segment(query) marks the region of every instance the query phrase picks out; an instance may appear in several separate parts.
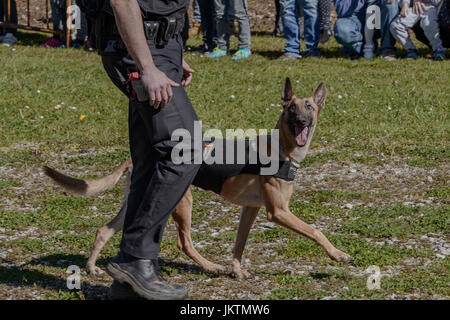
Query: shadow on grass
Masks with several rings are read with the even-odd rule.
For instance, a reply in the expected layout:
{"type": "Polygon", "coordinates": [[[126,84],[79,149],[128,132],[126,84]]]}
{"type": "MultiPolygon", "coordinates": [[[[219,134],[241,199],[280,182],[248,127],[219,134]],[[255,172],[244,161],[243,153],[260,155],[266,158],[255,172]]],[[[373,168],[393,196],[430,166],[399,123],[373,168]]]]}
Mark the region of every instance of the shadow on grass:
{"type": "Polygon", "coordinates": [[[50,37],[51,37],[51,34],[44,33],[38,32],[25,31],[19,30],[17,35],[18,41],[16,45],[25,46],[32,46],[36,47],[41,45],[40,44],[44,42],[50,37]]]}
{"type": "MultiPolygon", "coordinates": [[[[82,255],[70,254],[52,254],[32,260],[26,264],[35,265],[43,265],[66,269],[67,268],[72,265],[78,265],[81,269],[85,267],[87,261],[86,257],[82,255]]],[[[199,275],[201,274],[205,274],[205,272],[202,268],[197,265],[190,263],[174,262],[165,260],[159,257],[158,262],[161,268],[167,267],[170,268],[177,269],[178,273],[182,274],[185,273],[191,273],[199,275]]],[[[107,257],[98,259],[96,265],[101,268],[105,269],[107,264],[113,257],[107,257]]]]}
{"type": "MultiPolygon", "coordinates": [[[[342,47],[334,47],[330,48],[323,48],[321,49],[321,53],[322,59],[325,58],[347,58],[347,56],[344,51],[342,47]]],[[[263,57],[267,58],[270,60],[274,60],[278,59],[285,52],[281,49],[282,50],[272,50],[264,51],[256,50],[252,52],[256,55],[259,55],[263,57]]],[[[315,58],[310,58],[313,59],[315,58]]]]}
{"type": "MultiPolygon", "coordinates": [[[[22,286],[28,286],[32,288],[36,286],[46,289],[53,290],[63,295],[68,295],[72,293],[76,293],[76,290],[69,290],[67,287],[67,280],[36,270],[30,270],[25,267],[6,267],[0,266],[0,284],[4,284],[15,287],[22,286]]],[[[107,299],[109,290],[109,287],[97,285],[92,285],[82,281],[81,286],[81,291],[85,299],[107,299]]]]}
{"type": "MultiPolygon", "coordinates": [[[[39,32],[35,31],[21,30],[19,30],[17,35],[18,41],[15,46],[32,47],[40,47],[40,45],[46,41],[51,37],[52,37],[52,34],[39,32]]],[[[81,50],[89,51],[84,45],[81,50]]],[[[59,49],[57,48],[52,48],[55,49],[59,49]]],[[[65,40],[62,41],[65,42],[65,40]]]]}

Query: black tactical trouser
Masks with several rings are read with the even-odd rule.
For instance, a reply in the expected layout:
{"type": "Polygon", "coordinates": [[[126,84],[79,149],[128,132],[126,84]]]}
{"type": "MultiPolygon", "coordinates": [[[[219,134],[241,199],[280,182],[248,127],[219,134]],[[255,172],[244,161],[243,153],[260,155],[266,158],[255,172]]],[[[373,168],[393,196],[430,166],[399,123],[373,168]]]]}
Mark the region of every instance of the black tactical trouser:
{"type": "MultiPolygon", "coordinates": [[[[133,170],[121,245],[121,250],[133,256],[143,259],[155,259],[158,255],[163,232],[169,216],[179,202],[194,178],[199,168],[198,164],[183,164],[175,165],[170,158],[173,147],[179,142],[171,141],[171,135],[174,130],[180,128],[187,129],[191,134],[192,140],[194,136],[194,122],[198,119],[184,89],[181,85],[173,88],[173,97],[169,104],[156,110],[150,106],[148,101],[142,103],[131,99],[129,105],[129,129],[130,149],[133,162],[133,170]]],[[[156,67],[177,83],[181,83],[182,78],[182,40],[180,35],[170,40],[164,48],[156,48],[153,41],[148,42],[156,67]]],[[[137,70],[130,58],[103,57],[104,67],[112,81],[129,97],[131,96],[130,87],[124,85],[129,73],[137,70]]],[[[194,142],[190,153],[194,155],[194,142]]]]}

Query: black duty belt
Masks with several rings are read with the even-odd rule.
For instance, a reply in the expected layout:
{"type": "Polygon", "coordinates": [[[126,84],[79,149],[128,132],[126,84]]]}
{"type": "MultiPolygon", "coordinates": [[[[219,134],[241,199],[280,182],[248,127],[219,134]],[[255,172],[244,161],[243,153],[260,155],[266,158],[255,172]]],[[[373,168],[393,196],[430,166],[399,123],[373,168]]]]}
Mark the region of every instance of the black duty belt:
{"type": "Polygon", "coordinates": [[[157,46],[165,46],[170,39],[175,37],[181,33],[184,27],[184,18],[177,18],[175,15],[170,17],[163,17],[157,20],[144,21],[144,29],[147,40],[154,40],[157,46]]]}

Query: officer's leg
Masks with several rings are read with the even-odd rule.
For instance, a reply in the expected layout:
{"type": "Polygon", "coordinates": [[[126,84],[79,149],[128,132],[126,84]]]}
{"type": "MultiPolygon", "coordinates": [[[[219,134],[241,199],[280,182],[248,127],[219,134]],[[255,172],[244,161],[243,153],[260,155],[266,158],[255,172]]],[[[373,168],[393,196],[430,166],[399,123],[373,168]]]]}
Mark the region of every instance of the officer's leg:
{"type": "MultiPolygon", "coordinates": [[[[130,195],[128,199],[128,207],[125,219],[120,253],[107,266],[108,273],[120,282],[125,282],[130,284],[135,292],[144,297],[151,299],[180,299],[186,297],[187,291],[182,287],[174,287],[165,282],[160,273],[157,260],[161,239],[168,217],[179,202],[194,178],[201,164],[185,163],[176,165],[172,158],[172,151],[179,141],[172,141],[172,133],[177,129],[183,129],[190,134],[190,138],[194,139],[194,123],[197,119],[195,112],[182,86],[172,88],[173,96],[171,100],[165,107],[156,109],[149,106],[149,101],[141,102],[134,101],[130,104],[132,118],[139,124],[143,124],[137,131],[130,127],[130,144],[134,167],[133,171],[130,195]],[[135,159],[142,164],[135,166],[135,159]]],[[[181,37],[171,40],[164,48],[156,48],[153,42],[149,42],[150,48],[155,66],[173,80],[180,84],[182,76],[182,44],[181,37]]],[[[193,142],[188,151],[191,151],[191,161],[201,150],[202,145],[200,140],[199,147],[193,142]]],[[[135,123],[130,120],[130,126],[134,127],[135,123]]]]}
{"type": "MultiPolygon", "coordinates": [[[[127,210],[132,215],[138,208],[142,201],[156,164],[152,157],[152,140],[148,137],[144,121],[141,117],[136,106],[138,102],[129,100],[129,141],[130,149],[133,165],[130,188],[127,201],[127,210]]],[[[113,83],[129,98],[131,97],[131,91],[129,86],[125,84],[129,70],[133,68],[133,64],[129,57],[103,56],[102,60],[104,68],[113,83]]],[[[131,215],[128,213],[125,215],[131,215]]]]}
{"type": "MultiPolygon", "coordinates": [[[[152,146],[141,146],[146,150],[135,150],[139,154],[150,149],[149,154],[141,158],[142,167],[134,167],[132,179],[132,185],[129,200],[131,205],[126,215],[121,249],[128,254],[141,259],[156,259],[159,252],[162,235],[168,218],[192,182],[199,168],[199,164],[183,164],[175,165],[172,160],[172,149],[179,142],[171,140],[171,133],[177,129],[184,129],[189,132],[192,139],[194,138],[194,123],[196,116],[183,87],[173,88],[173,97],[170,103],[162,109],[156,110],[148,106],[148,103],[132,103],[132,109],[145,125],[146,133],[140,132],[139,137],[144,134],[152,140],[152,146]],[[137,175],[142,172],[142,177],[149,177],[148,182],[144,181],[139,182],[137,175]],[[131,194],[140,194],[139,198],[131,198],[131,194]],[[134,191],[137,187],[141,191],[134,191]]],[[[191,146],[195,149],[195,144],[192,140],[191,146]]],[[[191,156],[195,156],[195,150],[192,150],[191,156]]]]}

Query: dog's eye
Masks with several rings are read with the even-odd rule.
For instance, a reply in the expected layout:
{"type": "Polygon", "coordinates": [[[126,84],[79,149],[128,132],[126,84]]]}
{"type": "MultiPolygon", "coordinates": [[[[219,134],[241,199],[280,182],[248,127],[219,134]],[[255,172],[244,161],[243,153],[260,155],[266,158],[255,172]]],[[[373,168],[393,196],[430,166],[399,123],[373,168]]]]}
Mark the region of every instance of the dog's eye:
{"type": "Polygon", "coordinates": [[[310,111],[312,111],[314,109],[312,105],[308,103],[305,103],[305,107],[310,111]]]}
{"type": "Polygon", "coordinates": [[[289,111],[291,112],[295,112],[296,110],[296,106],[297,105],[293,104],[289,106],[289,111]]]}

